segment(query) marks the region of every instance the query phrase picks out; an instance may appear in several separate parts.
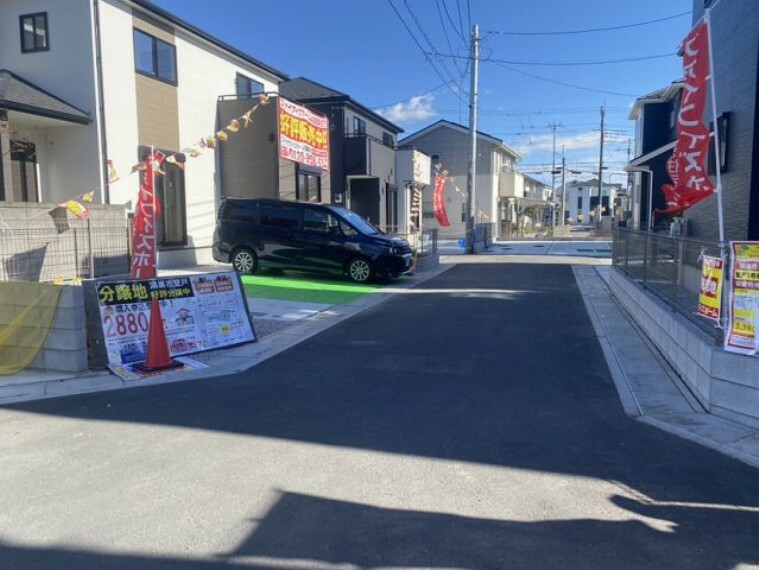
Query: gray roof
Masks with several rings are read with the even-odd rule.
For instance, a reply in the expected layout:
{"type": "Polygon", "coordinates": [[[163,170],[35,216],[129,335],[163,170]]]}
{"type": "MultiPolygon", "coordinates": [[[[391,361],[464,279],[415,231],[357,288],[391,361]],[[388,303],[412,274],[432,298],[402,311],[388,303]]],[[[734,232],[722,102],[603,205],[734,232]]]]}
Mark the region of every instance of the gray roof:
{"type": "Polygon", "coordinates": [[[91,122],[89,114],[7,70],[0,70],[0,108],[82,124],[87,124],[91,122]]]}
{"type": "MultiPolygon", "coordinates": [[[[468,134],[469,128],[461,124],[443,119],[437,121],[404,138],[403,140],[399,141],[399,145],[407,145],[412,141],[418,138],[442,127],[451,129],[463,133],[468,134]]],[[[478,138],[482,138],[489,141],[513,156],[515,160],[521,160],[521,156],[514,150],[510,147],[502,140],[494,136],[478,130],[477,133],[478,138]]]]}
{"type": "Polygon", "coordinates": [[[281,96],[306,104],[331,103],[344,103],[352,106],[381,125],[397,134],[404,130],[376,112],[352,99],[349,95],[325,86],[304,77],[299,77],[280,84],[279,91],[281,96]]]}

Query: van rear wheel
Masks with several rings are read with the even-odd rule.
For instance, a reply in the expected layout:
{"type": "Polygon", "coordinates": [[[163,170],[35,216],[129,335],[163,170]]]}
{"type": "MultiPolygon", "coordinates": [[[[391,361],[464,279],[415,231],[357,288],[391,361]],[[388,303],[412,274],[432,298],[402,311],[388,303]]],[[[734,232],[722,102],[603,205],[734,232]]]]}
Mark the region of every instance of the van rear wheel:
{"type": "Polygon", "coordinates": [[[374,267],[372,261],[364,257],[357,257],[350,261],[347,268],[347,273],[351,280],[357,283],[365,283],[374,277],[374,267]]]}
{"type": "Polygon", "coordinates": [[[232,264],[235,271],[241,274],[248,275],[255,273],[258,268],[258,260],[256,254],[248,248],[240,248],[235,251],[232,257],[232,264]]]}

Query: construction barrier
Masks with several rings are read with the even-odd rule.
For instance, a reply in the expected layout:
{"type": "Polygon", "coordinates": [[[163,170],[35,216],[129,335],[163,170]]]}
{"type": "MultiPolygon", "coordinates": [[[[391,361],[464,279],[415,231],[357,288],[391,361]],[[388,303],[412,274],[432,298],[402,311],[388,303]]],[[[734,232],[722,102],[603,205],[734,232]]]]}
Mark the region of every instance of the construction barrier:
{"type": "Polygon", "coordinates": [[[43,283],[16,281],[0,283],[0,375],[15,374],[30,365],[44,345],[54,319],[62,290],[61,286],[43,283]]]}

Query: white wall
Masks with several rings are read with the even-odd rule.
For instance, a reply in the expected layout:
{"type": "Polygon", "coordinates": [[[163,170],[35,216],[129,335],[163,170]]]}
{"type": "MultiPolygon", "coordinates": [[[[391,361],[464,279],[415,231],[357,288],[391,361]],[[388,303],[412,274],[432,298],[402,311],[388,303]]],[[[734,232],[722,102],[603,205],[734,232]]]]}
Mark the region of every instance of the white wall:
{"type": "MultiPolygon", "coordinates": [[[[178,83],[179,139],[183,146],[190,145],[226,126],[216,124],[216,104],[219,96],[236,94],[235,79],[238,72],[263,84],[266,92],[279,92],[275,79],[215,47],[179,30],[176,37],[178,83]]],[[[210,248],[215,224],[215,215],[219,194],[219,180],[215,152],[208,151],[196,158],[188,159],[185,174],[187,218],[188,233],[195,247],[210,248]]],[[[207,261],[211,261],[209,252],[207,261]]],[[[252,100],[251,107],[256,103],[252,100]]]]}
{"type": "Polygon", "coordinates": [[[0,68],[7,69],[26,80],[90,114],[94,122],[86,126],[58,127],[47,129],[43,138],[35,140],[40,158],[40,187],[43,201],[61,201],[98,187],[100,183],[100,154],[98,144],[98,127],[95,121],[96,110],[96,98],[92,41],[90,3],[84,0],[3,0],[0,4],[0,68]],[[47,12],[50,50],[30,53],[21,53],[19,15],[47,12]]]}

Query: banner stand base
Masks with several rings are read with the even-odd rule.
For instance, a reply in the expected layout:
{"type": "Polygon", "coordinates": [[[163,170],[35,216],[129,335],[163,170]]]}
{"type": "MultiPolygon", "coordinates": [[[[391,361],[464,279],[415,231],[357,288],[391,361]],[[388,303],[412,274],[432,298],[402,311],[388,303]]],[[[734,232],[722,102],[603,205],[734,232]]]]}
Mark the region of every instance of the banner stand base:
{"type": "Polygon", "coordinates": [[[173,360],[168,363],[156,366],[150,366],[145,363],[137,364],[133,365],[133,369],[139,370],[143,372],[158,372],[164,370],[169,370],[179,368],[184,366],[184,363],[173,360]]]}

